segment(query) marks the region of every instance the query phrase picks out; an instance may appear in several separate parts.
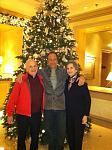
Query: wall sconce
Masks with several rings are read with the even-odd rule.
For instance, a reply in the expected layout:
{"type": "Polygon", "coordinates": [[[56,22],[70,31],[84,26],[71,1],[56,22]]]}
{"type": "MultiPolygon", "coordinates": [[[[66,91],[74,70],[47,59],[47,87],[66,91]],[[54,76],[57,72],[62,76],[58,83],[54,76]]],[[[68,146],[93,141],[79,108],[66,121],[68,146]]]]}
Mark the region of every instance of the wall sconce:
{"type": "Polygon", "coordinates": [[[5,150],[4,147],[0,147],[0,150],[5,150]]]}
{"type": "Polygon", "coordinates": [[[94,78],[95,66],[95,57],[90,56],[86,56],[85,59],[85,68],[84,72],[86,79],[88,79],[89,80],[94,78]]]}
{"type": "Polygon", "coordinates": [[[3,61],[3,57],[1,55],[0,57],[0,66],[1,66],[3,61]]]}
{"type": "Polygon", "coordinates": [[[112,72],[109,72],[108,76],[107,76],[106,80],[110,81],[109,82],[105,87],[109,87],[108,86],[112,81],[112,72]]]}
{"type": "Polygon", "coordinates": [[[13,74],[14,73],[13,68],[13,66],[9,64],[7,64],[6,63],[4,72],[8,74],[13,74]]]}
{"type": "Polygon", "coordinates": [[[1,55],[0,57],[0,80],[2,78],[1,71],[1,66],[3,61],[3,57],[1,55]]]}
{"type": "Polygon", "coordinates": [[[85,63],[90,62],[91,62],[95,61],[95,57],[91,56],[86,56],[85,59],[85,63]]]}

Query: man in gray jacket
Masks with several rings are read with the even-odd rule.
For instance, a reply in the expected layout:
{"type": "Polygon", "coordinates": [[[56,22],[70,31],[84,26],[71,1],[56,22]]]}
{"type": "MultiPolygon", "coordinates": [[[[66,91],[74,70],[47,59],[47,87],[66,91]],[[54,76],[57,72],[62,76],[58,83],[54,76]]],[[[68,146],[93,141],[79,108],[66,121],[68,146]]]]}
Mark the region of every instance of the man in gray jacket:
{"type": "MultiPolygon", "coordinates": [[[[66,123],[65,104],[65,97],[64,92],[65,82],[67,77],[66,70],[63,68],[58,66],[58,58],[55,52],[50,52],[48,55],[48,65],[47,67],[42,69],[39,73],[43,76],[43,78],[45,89],[46,94],[45,103],[45,112],[44,117],[45,115],[45,121],[48,134],[48,150],[63,150],[64,148],[64,142],[66,134],[66,123]]],[[[79,77],[81,78],[79,79],[81,83],[79,84],[83,84],[85,80],[84,79],[83,77],[79,77]]]]}
{"type": "Polygon", "coordinates": [[[45,103],[45,112],[44,117],[45,115],[45,121],[48,134],[48,149],[51,150],[63,150],[64,148],[64,143],[66,131],[66,122],[65,107],[65,103],[64,88],[65,82],[67,75],[65,69],[61,68],[62,67],[57,66],[58,60],[57,61],[57,56],[54,52],[50,52],[48,55],[48,66],[40,71],[39,73],[43,76],[43,80],[46,94],[45,103]]]}

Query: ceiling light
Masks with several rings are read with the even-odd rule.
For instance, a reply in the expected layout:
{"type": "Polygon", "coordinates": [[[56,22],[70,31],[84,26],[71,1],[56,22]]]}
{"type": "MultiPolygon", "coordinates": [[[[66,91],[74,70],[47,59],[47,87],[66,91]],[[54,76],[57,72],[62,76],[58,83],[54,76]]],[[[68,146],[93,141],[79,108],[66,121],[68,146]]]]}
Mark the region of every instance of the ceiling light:
{"type": "Polygon", "coordinates": [[[107,26],[104,28],[108,29],[111,27],[107,26]]]}
{"type": "Polygon", "coordinates": [[[112,42],[107,45],[107,46],[111,48],[112,48],[112,42]]]}
{"type": "Polygon", "coordinates": [[[86,6],[82,8],[87,9],[88,9],[88,6],[86,6]]]}

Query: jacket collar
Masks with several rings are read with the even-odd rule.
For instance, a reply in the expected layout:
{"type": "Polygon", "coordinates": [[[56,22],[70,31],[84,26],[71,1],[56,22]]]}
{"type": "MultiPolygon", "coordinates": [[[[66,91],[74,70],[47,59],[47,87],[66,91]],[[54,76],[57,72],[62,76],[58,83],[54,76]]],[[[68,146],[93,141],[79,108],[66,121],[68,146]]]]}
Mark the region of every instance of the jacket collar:
{"type": "MultiPolygon", "coordinates": [[[[22,80],[26,80],[28,77],[28,73],[25,73],[22,78],[22,80]]],[[[39,77],[39,79],[43,79],[43,77],[42,76],[37,74],[36,77],[39,77]]]]}
{"type": "MultiPolygon", "coordinates": [[[[51,69],[48,65],[46,68],[47,71],[51,72],[51,69]]],[[[56,71],[59,70],[59,66],[57,65],[56,71]]]]}

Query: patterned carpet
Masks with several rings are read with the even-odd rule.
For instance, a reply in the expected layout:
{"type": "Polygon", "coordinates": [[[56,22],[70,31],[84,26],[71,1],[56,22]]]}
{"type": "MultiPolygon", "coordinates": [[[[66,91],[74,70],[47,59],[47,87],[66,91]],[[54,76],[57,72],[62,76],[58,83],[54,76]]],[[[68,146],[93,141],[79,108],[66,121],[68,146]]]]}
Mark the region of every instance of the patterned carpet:
{"type": "MultiPolygon", "coordinates": [[[[106,128],[93,124],[92,127],[92,129],[90,133],[86,135],[85,134],[83,146],[83,150],[112,150],[112,129],[106,128]]],[[[4,128],[3,130],[1,123],[0,125],[0,150],[16,150],[16,142],[13,140],[5,139],[4,132],[4,128]]],[[[39,150],[47,150],[47,146],[39,146],[39,150]]],[[[27,142],[27,150],[29,150],[29,142],[27,142]]],[[[65,150],[68,150],[68,148],[65,148],[65,150]]]]}

